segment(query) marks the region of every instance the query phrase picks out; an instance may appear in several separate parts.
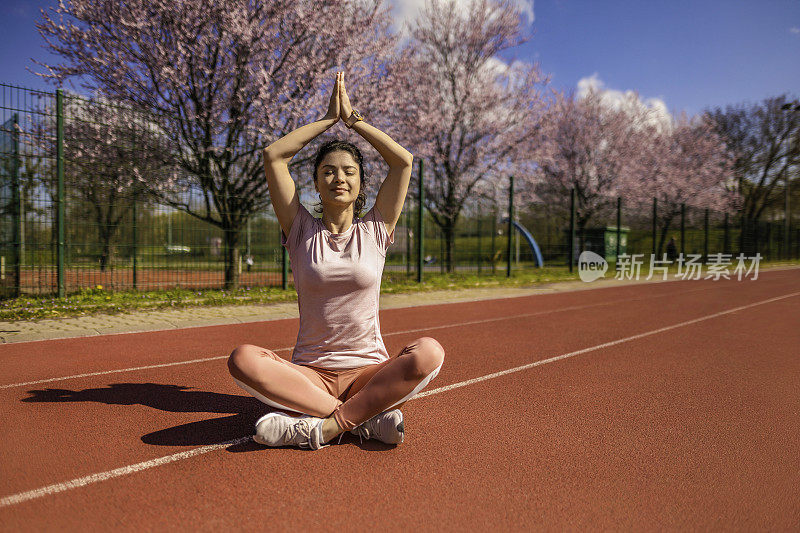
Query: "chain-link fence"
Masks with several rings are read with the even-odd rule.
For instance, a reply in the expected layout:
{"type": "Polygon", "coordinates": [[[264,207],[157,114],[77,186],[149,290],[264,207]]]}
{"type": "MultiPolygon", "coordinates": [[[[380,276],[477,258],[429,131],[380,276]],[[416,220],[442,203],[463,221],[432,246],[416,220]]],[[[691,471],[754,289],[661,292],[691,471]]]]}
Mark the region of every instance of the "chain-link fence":
{"type": "MultiPolygon", "coordinates": [[[[196,185],[179,178],[190,162],[171,159],[171,140],[157,117],[96,98],[87,98],[0,85],[0,295],[7,297],[22,294],[63,294],[99,285],[111,289],[215,288],[237,286],[290,286],[291,272],[287,255],[280,243],[280,230],[264,187],[254,192],[235,187],[235,182],[196,185]]],[[[496,275],[545,266],[564,266],[576,261],[580,251],[591,250],[613,262],[619,254],[669,254],[759,253],[767,259],[800,257],[800,229],[781,222],[747,221],[739,214],[710,211],[687,205],[666,205],[651,201],[637,203],[611,198],[590,208],[572,204],[569,193],[559,202],[514,204],[512,225],[508,225],[509,200],[493,201],[477,197],[468,199],[450,231],[447,222],[428,201],[420,224],[416,175],[386,258],[384,277],[418,279],[426,274],[447,272],[496,275]]]]}
{"type": "Polygon", "coordinates": [[[99,99],[0,85],[0,293],[6,297],[22,293],[63,294],[98,285],[111,289],[156,289],[178,287],[194,288],[231,286],[231,277],[239,284],[258,286],[282,284],[285,266],[278,225],[269,207],[254,208],[253,196],[246,191],[211,191],[176,180],[185,161],[168,161],[169,140],[157,117],[99,99]]]}

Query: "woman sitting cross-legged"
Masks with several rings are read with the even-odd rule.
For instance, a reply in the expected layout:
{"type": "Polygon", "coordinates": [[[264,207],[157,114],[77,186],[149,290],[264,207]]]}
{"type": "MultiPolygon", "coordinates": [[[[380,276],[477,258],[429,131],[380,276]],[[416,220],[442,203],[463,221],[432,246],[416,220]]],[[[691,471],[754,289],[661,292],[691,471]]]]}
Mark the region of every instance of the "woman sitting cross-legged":
{"type": "Polygon", "coordinates": [[[281,243],[289,251],[298,299],[301,325],[290,363],[268,349],[251,345],[238,346],[231,354],[227,364],[236,384],[275,410],[257,420],[254,441],[269,446],[292,445],[316,450],[347,430],[363,438],[374,438],[390,444],[400,444],[405,437],[401,405],[421,390],[438,374],[444,360],[444,348],[432,337],[420,337],[404,347],[398,354],[389,357],[381,335],[378,310],[380,284],[388,246],[394,242],[394,229],[401,213],[411,175],[412,155],[383,132],[365,122],[359,113],[353,110],[344,87],[343,74],[338,72],[327,115],[322,119],[294,130],[264,150],[266,177],[274,210],[282,230],[281,243]],[[287,164],[306,144],[341,119],[370,143],[390,166],[373,207],[361,218],[366,197],[362,154],[354,144],[337,140],[322,144],[315,158],[314,183],[321,201],[322,219],[315,218],[301,205],[287,164]]]}

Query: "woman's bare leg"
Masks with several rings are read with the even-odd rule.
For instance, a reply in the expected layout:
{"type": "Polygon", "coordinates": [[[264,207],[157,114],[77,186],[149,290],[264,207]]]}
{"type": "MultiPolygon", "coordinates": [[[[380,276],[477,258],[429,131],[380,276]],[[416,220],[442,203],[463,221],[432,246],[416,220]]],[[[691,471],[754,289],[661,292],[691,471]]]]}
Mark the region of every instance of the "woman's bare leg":
{"type": "Polygon", "coordinates": [[[335,409],[333,416],[342,430],[350,430],[377,414],[394,407],[398,407],[399,402],[407,400],[411,393],[419,392],[420,385],[425,386],[438,372],[444,360],[444,350],[439,342],[430,337],[422,337],[409,344],[396,356],[380,364],[368,369],[355,380],[349,390],[345,402],[335,409]]]}
{"type": "Polygon", "coordinates": [[[246,391],[272,407],[286,409],[326,419],[342,402],[327,392],[324,382],[312,369],[291,363],[282,359],[270,350],[251,345],[243,345],[236,348],[231,354],[228,360],[228,368],[233,377],[246,391]]]}

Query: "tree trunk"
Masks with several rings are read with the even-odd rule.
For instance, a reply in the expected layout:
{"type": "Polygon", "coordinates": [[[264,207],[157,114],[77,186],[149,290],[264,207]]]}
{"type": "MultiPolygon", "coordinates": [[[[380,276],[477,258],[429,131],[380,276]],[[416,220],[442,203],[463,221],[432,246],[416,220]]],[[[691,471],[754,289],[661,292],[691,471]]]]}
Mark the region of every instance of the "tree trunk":
{"type": "Polygon", "coordinates": [[[657,247],[656,260],[660,260],[662,256],[664,244],[667,235],[670,227],[672,218],[668,218],[664,223],[661,230],[657,247]]]}
{"type": "Polygon", "coordinates": [[[132,207],[119,204],[116,195],[112,194],[102,202],[95,197],[89,196],[86,198],[91,204],[95,212],[98,231],[98,236],[101,248],[100,261],[100,269],[103,273],[112,261],[112,257],[115,252],[112,242],[116,235],[122,220],[127,213],[132,207]]]}
{"type": "Polygon", "coordinates": [[[224,228],[225,252],[225,267],[224,288],[230,290],[239,288],[239,263],[240,259],[239,254],[239,228],[224,228]]]}
{"type": "Polygon", "coordinates": [[[112,241],[118,229],[118,224],[106,221],[106,223],[99,226],[100,256],[100,268],[101,272],[105,272],[112,259],[114,252],[112,241]]]}
{"type": "Polygon", "coordinates": [[[453,231],[454,227],[448,219],[445,229],[443,227],[443,232],[445,240],[445,259],[444,257],[447,272],[452,274],[453,270],[452,252],[453,244],[453,231]]]}
{"type": "Polygon", "coordinates": [[[107,238],[105,241],[101,243],[100,267],[101,272],[105,272],[106,269],[110,260],[111,252],[111,248],[110,243],[107,238]]]}

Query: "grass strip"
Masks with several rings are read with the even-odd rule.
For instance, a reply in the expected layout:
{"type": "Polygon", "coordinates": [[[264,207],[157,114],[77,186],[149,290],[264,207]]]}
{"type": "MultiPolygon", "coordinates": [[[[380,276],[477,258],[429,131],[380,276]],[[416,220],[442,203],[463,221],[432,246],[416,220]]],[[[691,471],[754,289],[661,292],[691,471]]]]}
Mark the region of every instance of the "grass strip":
{"type": "MultiPolygon", "coordinates": [[[[219,289],[195,289],[177,288],[148,291],[125,290],[115,291],[99,286],[72,293],[62,299],[52,296],[26,296],[0,301],[0,320],[11,321],[83,316],[99,314],[116,314],[133,311],[206,306],[269,304],[279,302],[296,301],[297,295],[291,283],[287,291],[277,287],[242,287],[233,290],[219,289]]],[[[381,292],[389,294],[451,290],[480,287],[521,287],[550,282],[577,279],[577,273],[570,274],[566,267],[540,269],[514,273],[510,279],[499,271],[494,275],[426,273],[423,283],[417,283],[414,277],[387,272],[383,276],[381,292]]]]}

